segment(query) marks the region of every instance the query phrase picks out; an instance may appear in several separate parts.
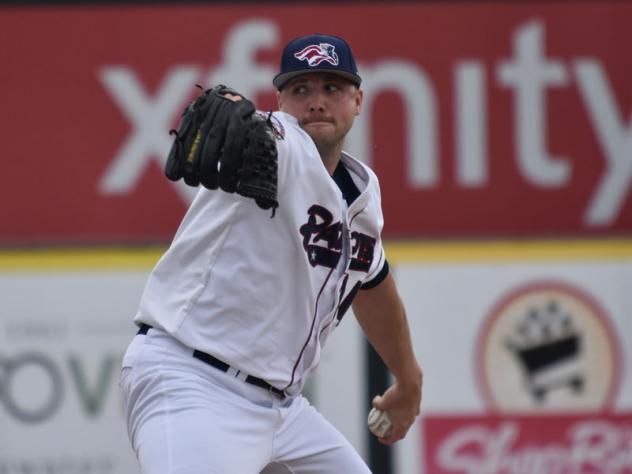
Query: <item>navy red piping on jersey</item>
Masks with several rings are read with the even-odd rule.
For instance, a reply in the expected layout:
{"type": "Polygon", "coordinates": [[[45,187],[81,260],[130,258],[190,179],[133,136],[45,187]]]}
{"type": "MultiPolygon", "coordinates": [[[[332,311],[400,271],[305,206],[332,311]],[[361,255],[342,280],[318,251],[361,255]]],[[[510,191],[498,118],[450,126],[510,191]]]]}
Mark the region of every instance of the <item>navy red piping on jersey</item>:
{"type": "MultiPolygon", "coordinates": [[[[333,174],[332,178],[339,188],[348,206],[349,206],[359,197],[361,193],[346,168],[340,160],[333,174]]],[[[351,305],[353,300],[357,294],[358,290],[364,290],[374,288],[385,279],[389,272],[389,265],[385,258],[382,268],[374,278],[362,285],[358,284],[354,286],[350,293],[345,300],[340,302],[339,308],[334,317],[336,324],[339,324],[342,318],[351,305]]],[[[330,266],[330,270],[318,295],[314,315],[308,336],[294,365],[290,382],[284,389],[289,388],[294,382],[296,371],[305,350],[311,339],[316,319],[320,297],[326,284],[333,272],[334,268],[330,266]]],[[[321,332],[329,326],[330,322],[319,332],[321,332]]],[[[341,293],[344,294],[345,287],[341,293]]],[[[346,287],[346,283],[342,286],[346,287]]]]}
{"type": "Polygon", "coordinates": [[[319,301],[325,287],[329,279],[334,271],[334,268],[331,268],[328,273],[326,278],[321,287],[317,297],[312,322],[309,333],[295,363],[293,367],[292,373],[290,381],[287,386],[283,388],[283,391],[287,390],[294,382],[296,371],[306,349],[311,339],[314,328],[317,318],[319,301]]]}

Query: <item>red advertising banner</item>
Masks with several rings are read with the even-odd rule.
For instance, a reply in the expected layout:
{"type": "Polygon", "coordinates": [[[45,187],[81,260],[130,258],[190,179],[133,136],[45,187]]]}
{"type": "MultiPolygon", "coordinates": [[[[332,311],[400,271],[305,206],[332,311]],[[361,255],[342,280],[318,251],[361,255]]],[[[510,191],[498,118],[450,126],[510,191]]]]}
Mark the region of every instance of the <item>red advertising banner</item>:
{"type": "Polygon", "coordinates": [[[384,4],[211,6],[6,8],[0,10],[1,63],[0,85],[3,185],[0,190],[0,243],[109,242],[142,242],[170,239],[194,190],[172,184],[161,175],[171,141],[167,131],[176,125],[181,110],[197,91],[195,84],[229,83],[265,110],[276,106],[271,83],[283,45],[294,36],[317,31],[340,34],[352,43],[363,80],[364,108],[348,140],[348,150],[371,165],[381,178],[387,237],[608,236],[632,234],[632,122],[632,60],[626,49],[632,38],[632,5],[622,2],[565,2],[384,4]]]}
{"type": "Polygon", "coordinates": [[[632,474],[632,413],[595,416],[578,415],[516,416],[451,416],[429,415],[423,421],[423,427],[427,457],[425,472],[433,474],[566,474],[570,473],[593,474],[632,474]]]}

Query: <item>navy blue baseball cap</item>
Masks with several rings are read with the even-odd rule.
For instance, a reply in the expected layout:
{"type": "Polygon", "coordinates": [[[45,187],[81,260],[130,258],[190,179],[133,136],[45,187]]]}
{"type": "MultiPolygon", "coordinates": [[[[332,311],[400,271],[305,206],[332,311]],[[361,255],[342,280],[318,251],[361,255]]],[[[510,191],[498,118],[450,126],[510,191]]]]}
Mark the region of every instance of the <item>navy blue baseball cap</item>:
{"type": "Polygon", "coordinates": [[[292,39],[283,50],[280,66],[280,73],[273,78],[273,84],[279,91],[290,80],[300,75],[312,72],[327,72],[341,76],[349,80],[357,86],[362,82],[358,73],[356,64],[350,47],[345,40],[337,36],[317,34],[292,39]]]}

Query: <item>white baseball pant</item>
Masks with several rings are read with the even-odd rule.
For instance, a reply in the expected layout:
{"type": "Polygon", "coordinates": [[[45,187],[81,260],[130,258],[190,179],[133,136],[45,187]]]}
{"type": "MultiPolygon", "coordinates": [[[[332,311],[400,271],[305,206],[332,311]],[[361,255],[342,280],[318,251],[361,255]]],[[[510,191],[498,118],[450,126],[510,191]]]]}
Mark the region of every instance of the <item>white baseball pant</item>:
{"type": "Polygon", "coordinates": [[[137,335],[129,346],[123,361],[120,383],[123,394],[129,437],[144,474],[329,474],[333,473],[370,474],[370,470],[349,442],[301,395],[283,400],[266,390],[246,382],[192,357],[192,349],[183,345],[159,329],[152,329],[145,335],[137,335]]]}

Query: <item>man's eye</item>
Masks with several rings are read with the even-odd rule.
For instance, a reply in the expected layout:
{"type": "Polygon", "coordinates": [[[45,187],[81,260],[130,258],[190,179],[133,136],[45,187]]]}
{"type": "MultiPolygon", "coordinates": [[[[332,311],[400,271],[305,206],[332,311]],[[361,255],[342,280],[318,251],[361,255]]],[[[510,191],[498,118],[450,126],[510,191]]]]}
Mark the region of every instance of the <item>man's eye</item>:
{"type": "Polygon", "coordinates": [[[306,90],[305,86],[295,86],[292,91],[295,94],[303,94],[306,90]]]}
{"type": "Polygon", "coordinates": [[[339,88],[338,88],[337,84],[329,84],[326,86],[326,90],[329,92],[334,92],[338,91],[339,88]]]}

